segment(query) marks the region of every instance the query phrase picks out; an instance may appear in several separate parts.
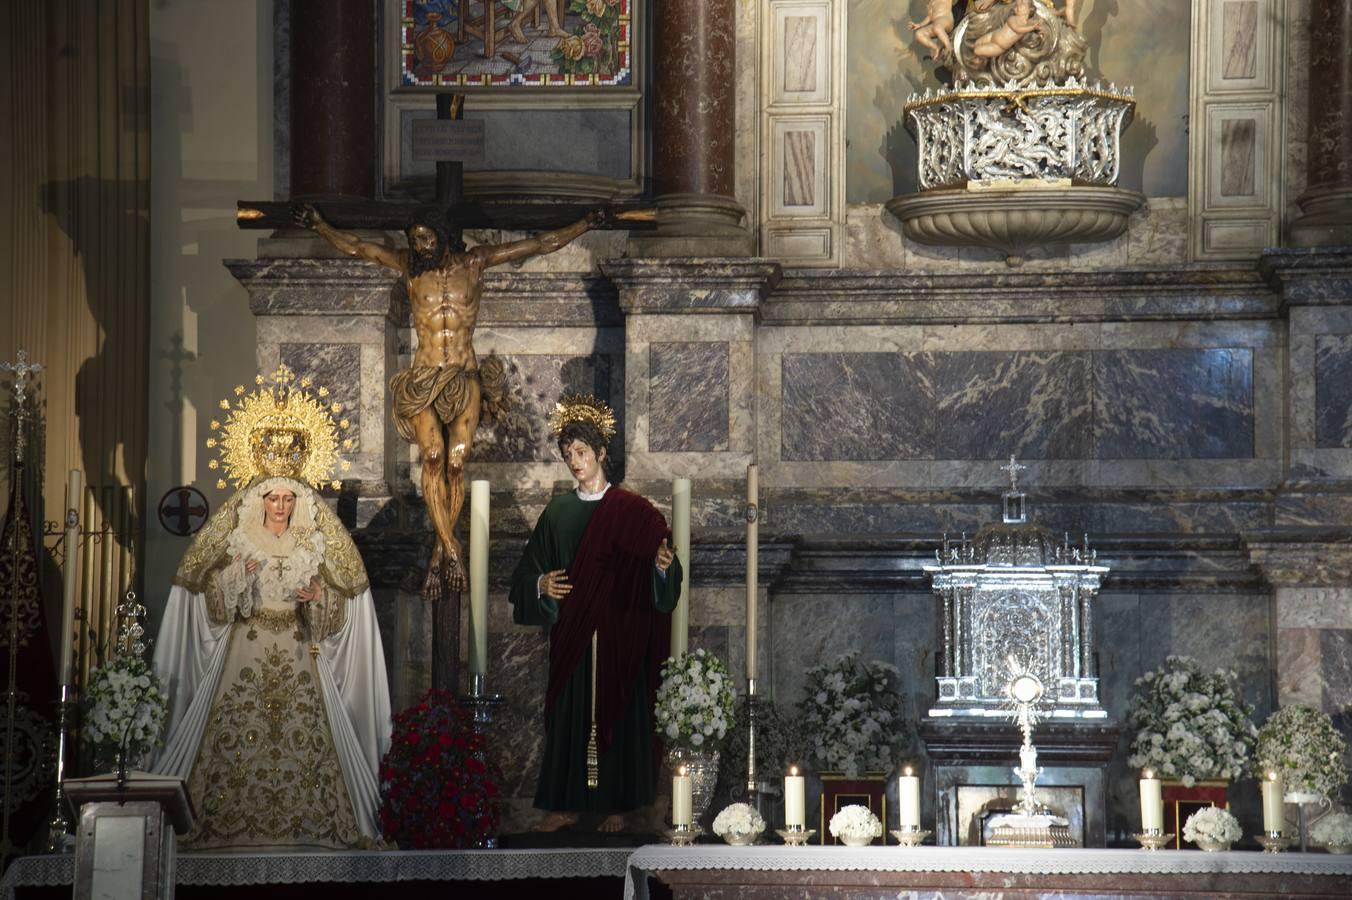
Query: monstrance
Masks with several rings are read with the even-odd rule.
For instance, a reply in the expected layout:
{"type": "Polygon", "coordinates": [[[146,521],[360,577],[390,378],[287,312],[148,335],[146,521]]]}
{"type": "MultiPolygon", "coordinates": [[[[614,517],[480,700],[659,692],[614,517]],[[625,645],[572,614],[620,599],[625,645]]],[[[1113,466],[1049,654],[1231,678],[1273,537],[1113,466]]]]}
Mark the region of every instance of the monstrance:
{"type": "Polygon", "coordinates": [[[1045,692],[1043,683],[1036,673],[1011,656],[1009,660],[1011,677],[1006,685],[1007,707],[1021,731],[1023,740],[1019,755],[1020,765],[1013,770],[1023,784],[1022,796],[1014,812],[994,816],[991,821],[992,834],[988,845],[1009,847],[1042,848],[1076,847],[1077,843],[1071,835],[1068,820],[1053,813],[1036,800],[1036,780],[1041,771],[1037,765],[1037,752],[1032,740],[1032,732],[1038,717],[1038,705],[1045,692]]]}

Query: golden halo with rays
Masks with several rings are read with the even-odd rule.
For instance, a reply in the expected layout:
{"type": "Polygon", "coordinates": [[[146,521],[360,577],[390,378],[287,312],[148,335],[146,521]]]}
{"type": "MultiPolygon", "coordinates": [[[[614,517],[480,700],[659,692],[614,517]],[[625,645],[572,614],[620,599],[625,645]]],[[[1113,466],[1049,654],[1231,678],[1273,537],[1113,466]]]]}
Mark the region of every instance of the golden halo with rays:
{"type": "Polygon", "coordinates": [[[549,430],[552,436],[557,437],[567,425],[576,422],[588,422],[599,429],[607,443],[615,436],[616,424],[614,413],[608,405],[592,395],[566,393],[555,406],[548,419],[549,430]]]}
{"type": "Polygon", "coordinates": [[[255,376],[256,390],[247,394],[243,385],[234,387],[235,402],[222,398],[219,409],[229,412],[224,424],[214,419],[209,426],[219,434],[205,442],[207,447],[219,451],[220,459],[210,459],[207,466],[213,470],[224,469],[225,478],[218,479],[217,488],[227,488],[227,478],[241,488],[263,477],[288,476],[320,488],[327,484],[337,489],[342,483],[332,477],[336,466],[346,472],[351,464],[339,457],[339,448],[352,449],[353,439],[339,437],[351,425],[346,418],[334,422],[343,409],[340,403],[328,401],[329,390],[320,386],[311,393],[311,379],[297,378],[292,370],[282,365],[266,379],[262,374],[255,376]]]}

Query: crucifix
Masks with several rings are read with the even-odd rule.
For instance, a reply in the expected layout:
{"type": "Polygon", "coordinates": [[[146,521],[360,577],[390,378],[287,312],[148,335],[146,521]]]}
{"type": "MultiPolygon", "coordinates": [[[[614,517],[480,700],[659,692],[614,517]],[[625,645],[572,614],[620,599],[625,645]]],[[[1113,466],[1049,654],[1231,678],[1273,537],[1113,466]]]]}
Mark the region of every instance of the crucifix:
{"type": "Polygon", "coordinates": [[[468,588],[467,566],[455,529],[465,498],[464,473],[482,408],[493,408],[503,393],[504,371],[491,360],[481,366],[472,343],[486,269],[556,251],[587,231],[598,228],[634,228],[653,223],[655,214],[628,202],[601,207],[528,199],[513,202],[471,203],[464,198],[463,166],[483,160],[483,122],[465,122],[462,94],[437,95],[437,120],[421,122],[414,130],[415,159],[436,161],[437,202],[421,206],[363,201],[307,204],[240,203],[239,226],[253,228],[299,224],[314,231],[345,254],[379,264],[400,274],[409,299],[417,345],[411,367],[392,376],[389,385],[394,423],[400,436],[420,449],[422,494],[435,535],[421,594],[433,606],[433,686],[456,690],[460,593],[468,588]],[[461,239],[465,228],[549,229],[526,239],[467,248],[461,239]],[[365,240],[345,229],[404,230],[408,249],[395,249],[365,240]]]}

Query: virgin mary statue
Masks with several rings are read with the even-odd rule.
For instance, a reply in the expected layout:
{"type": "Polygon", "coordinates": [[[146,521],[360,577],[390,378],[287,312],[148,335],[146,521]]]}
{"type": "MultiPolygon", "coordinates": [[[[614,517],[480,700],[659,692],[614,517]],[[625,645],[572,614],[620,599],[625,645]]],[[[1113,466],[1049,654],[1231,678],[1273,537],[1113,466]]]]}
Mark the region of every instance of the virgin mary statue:
{"type": "Polygon", "coordinates": [[[383,652],[365,569],[350,535],[311,485],[332,468],[337,440],[329,409],[294,383],[289,370],[278,370],[276,384],[242,399],[222,430],[221,448],[228,473],[249,485],[227,499],[196,536],[177,569],[154,654],[154,669],[168,689],[170,702],[167,738],[153,771],[185,778],[198,823],[182,844],[191,849],[329,849],[368,846],[378,837],[378,765],[389,744],[390,708],[383,652]]]}

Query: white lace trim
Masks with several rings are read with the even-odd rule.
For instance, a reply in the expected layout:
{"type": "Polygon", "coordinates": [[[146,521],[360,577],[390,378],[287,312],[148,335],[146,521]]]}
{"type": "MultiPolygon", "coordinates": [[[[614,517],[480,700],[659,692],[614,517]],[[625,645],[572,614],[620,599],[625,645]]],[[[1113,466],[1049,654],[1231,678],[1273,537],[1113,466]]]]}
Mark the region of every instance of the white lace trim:
{"type": "Polygon", "coordinates": [[[903,849],[895,846],[854,848],[833,846],[790,848],[778,845],[743,847],[700,845],[690,847],[648,845],[633,852],[626,877],[625,900],[646,897],[646,874],[654,871],[682,869],[788,871],[991,872],[1042,875],[1087,874],[1261,874],[1287,874],[1352,876],[1352,858],[1318,854],[1241,852],[1153,851],[1118,849],[1085,849],[1046,851],[987,847],[924,847],[903,849]]]}
{"type": "Polygon", "coordinates": [[[286,478],[272,478],[251,487],[240,508],[240,523],[227,540],[227,550],[234,559],[222,572],[220,581],[227,618],[249,618],[259,598],[289,601],[297,588],[307,587],[318,574],[324,556],[325,540],[322,532],[314,526],[313,491],[307,486],[286,478]],[[283,487],[295,493],[296,501],[288,531],[276,536],[263,524],[263,497],[276,487],[283,487]],[[250,559],[260,562],[260,568],[251,575],[245,573],[244,561],[250,559]],[[279,557],[286,559],[284,568],[272,562],[279,557]]]}
{"type": "MultiPolygon", "coordinates": [[[[180,853],[176,854],[177,884],[185,885],[233,886],[319,882],[478,881],[624,876],[631,848],[602,849],[480,850],[450,851],[365,851],[298,853],[180,853]]],[[[71,885],[73,878],[73,858],[68,855],[23,857],[14,861],[0,881],[0,898],[12,898],[15,887],[71,885]]]]}
{"type": "Polygon", "coordinates": [[[599,492],[587,492],[582,490],[581,487],[576,488],[575,492],[580,500],[591,502],[596,501],[602,498],[606,492],[610,489],[611,485],[607,482],[599,492]]]}

